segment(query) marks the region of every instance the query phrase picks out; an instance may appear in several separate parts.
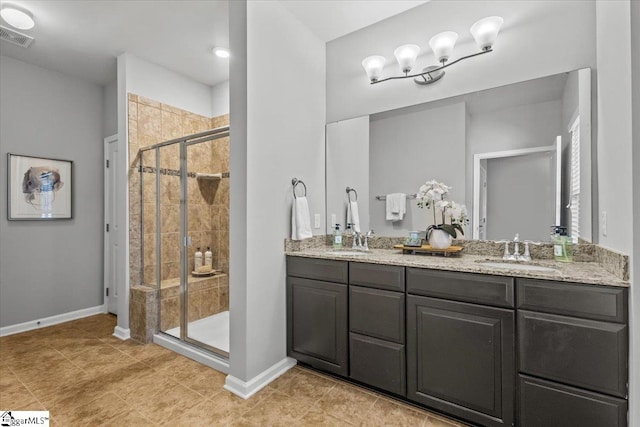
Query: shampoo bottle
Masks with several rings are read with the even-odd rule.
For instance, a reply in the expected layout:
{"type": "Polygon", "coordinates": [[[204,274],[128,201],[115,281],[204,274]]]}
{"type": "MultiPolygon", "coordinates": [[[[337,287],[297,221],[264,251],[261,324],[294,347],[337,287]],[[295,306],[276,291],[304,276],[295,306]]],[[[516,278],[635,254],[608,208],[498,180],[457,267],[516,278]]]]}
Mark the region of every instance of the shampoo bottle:
{"type": "Polygon", "coordinates": [[[335,227],[333,235],[333,248],[336,249],[341,249],[342,247],[342,236],[340,228],[340,224],[336,224],[335,227]]]}
{"type": "Polygon", "coordinates": [[[199,268],[203,266],[203,255],[200,249],[200,247],[198,247],[196,252],[195,253],[194,257],[195,261],[195,266],[194,271],[198,272],[199,268]]]}
{"type": "Polygon", "coordinates": [[[204,265],[210,270],[212,270],[213,269],[212,264],[212,253],[209,246],[208,248],[207,246],[207,250],[204,255],[204,265]]]}

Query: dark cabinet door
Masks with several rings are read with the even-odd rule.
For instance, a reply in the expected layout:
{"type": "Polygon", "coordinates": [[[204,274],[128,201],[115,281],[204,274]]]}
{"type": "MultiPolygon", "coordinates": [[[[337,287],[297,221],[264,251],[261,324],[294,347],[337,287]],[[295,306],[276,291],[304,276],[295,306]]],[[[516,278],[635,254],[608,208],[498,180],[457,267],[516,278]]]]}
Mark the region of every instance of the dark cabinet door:
{"type": "Polygon", "coordinates": [[[348,351],[347,310],[347,285],[325,282],[294,277],[287,277],[287,339],[288,355],[300,361],[330,372],[346,376],[348,372],[347,355],[348,351]]]}
{"type": "Polygon", "coordinates": [[[627,404],[626,400],[592,392],[531,377],[520,375],[519,380],[519,426],[524,427],[625,427],[627,423],[627,404]]]}
{"type": "Polygon", "coordinates": [[[405,293],[394,292],[376,289],[372,289],[356,286],[350,286],[349,295],[349,305],[350,331],[374,337],[399,343],[405,343],[405,293]]]}
{"type": "Polygon", "coordinates": [[[514,348],[514,310],[487,307],[470,304],[409,295],[407,299],[407,397],[417,402],[485,426],[513,425],[514,421],[515,361],[514,348]]]}
{"type": "Polygon", "coordinates": [[[627,356],[628,352],[627,341],[627,325],[564,316],[520,310],[518,314],[519,358],[520,371],[540,377],[580,387],[621,397],[625,397],[627,393],[627,356]]]}

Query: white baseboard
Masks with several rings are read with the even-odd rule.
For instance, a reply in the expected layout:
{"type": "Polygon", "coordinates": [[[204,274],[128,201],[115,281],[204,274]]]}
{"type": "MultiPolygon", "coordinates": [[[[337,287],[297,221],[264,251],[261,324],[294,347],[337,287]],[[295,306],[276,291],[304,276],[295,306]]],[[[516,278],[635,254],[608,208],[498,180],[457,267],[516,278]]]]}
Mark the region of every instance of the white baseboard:
{"type": "Polygon", "coordinates": [[[126,329],[119,326],[114,327],[114,333],[112,334],[113,336],[122,340],[126,340],[130,339],[130,329],[126,329]]]}
{"type": "Polygon", "coordinates": [[[229,363],[228,361],[189,345],[187,345],[180,341],[162,334],[156,334],[152,337],[154,343],[166,348],[191,359],[210,367],[225,374],[229,372],[229,363]]]}
{"type": "Polygon", "coordinates": [[[250,380],[246,382],[230,375],[226,377],[224,388],[234,394],[244,399],[248,399],[278,377],[297,364],[297,360],[287,357],[282,360],[261,373],[250,380]]]}
{"type": "Polygon", "coordinates": [[[57,315],[8,326],[0,328],[0,337],[33,330],[58,324],[98,314],[105,313],[105,308],[103,304],[99,306],[97,306],[57,315]]]}

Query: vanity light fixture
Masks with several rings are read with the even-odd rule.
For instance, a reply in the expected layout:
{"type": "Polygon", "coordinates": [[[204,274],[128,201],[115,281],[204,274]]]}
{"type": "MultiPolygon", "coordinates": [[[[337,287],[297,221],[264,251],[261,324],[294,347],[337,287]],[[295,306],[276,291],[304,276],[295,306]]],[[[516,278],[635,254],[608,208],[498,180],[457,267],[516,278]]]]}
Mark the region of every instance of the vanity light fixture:
{"type": "Polygon", "coordinates": [[[421,48],[414,44],[407,44],[399,47],[393,52],[404,75],[381,78],[386,59],[384,56],[375,55],[366,58],[361,62],[372,85],[374,84],[390,80],[413,78],[415,83],[425,85],[435,82],[444,76],[444,69],[463,60],[491,52],[504,19],[496,15],[481,19],[472,25],[470,32],[481,51],[457,59],[451,62],[447,62],[451,55],[458,37],[457,33],[450,31],[442,32],[434,36],[429,40],[429,44],[437,60],[441,65],[425,67],[420,73],[409,74],[414,65],[421,48]]]}
{"type": "Polygon", "coordinates": [[[0,15],[6,23],[15,28],[22,30],[28,30],[33,28],[35,24],[32,13],[26,9],[13,4],[5,3],[0,9],[0,15]]]}
{"type": "Polygon", "coordinates": [[[217,57],[224,58],[229,58],[230,56],[230,50],[222,47],[214,47],[212,51],[217,57]]]}

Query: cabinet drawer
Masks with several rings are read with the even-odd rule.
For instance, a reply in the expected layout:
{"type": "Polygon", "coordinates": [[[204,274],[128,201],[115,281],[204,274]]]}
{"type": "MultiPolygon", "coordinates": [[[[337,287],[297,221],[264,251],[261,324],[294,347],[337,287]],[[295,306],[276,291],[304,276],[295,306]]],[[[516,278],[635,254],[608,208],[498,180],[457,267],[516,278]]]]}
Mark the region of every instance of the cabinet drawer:
{"type": "Polygon", "coordinates": [[[353,285],[358,285],[375,288],[382,289],[399,291],[403,292],[405,288],[405,267],[352,262],[349,265],[349,283],[353,285]]]}
{"type": "Polygon", "coordinates": [[[408,293],[454,300],[505,307],[514,307],[514,289],[513,278],[502,276],[496,276],[422,269],[414,268],[407,268],[407,289],[408,293]]]}
{"type": "Polygon", "coordinates": [[[350,333],[350,378],[399,395],[406,395],[406,382],[405,349],[404,345],[381,340],[366,336],[350,333]]]}
{"type": "Polygon", "coordinates": [[[348,263],[344,261],[340,261],[324,259],[287,256],[287,275],[292,276],[346,284],[348,280],[348,263]]]}
{"type": "Polygon", "coordinates": [[[516,279],[518,308],[579,317],[623,323],[627,322],[627,289],[619,288],[531,279],[516,279]]]}
{"type": "Polygon", "coordinates": [[[620,399],[571,387],[521,375],[519,379],[519,425],[523,427],[575,426],[586,427],[623,427],[627,425],[627,401],[620,399]]]}
{"type": "Polygon", "coordinates": [[[404,343],[405,337],[405,298],[403,293],[353,286],[349,286],[349,315],[351,331],[399,343],[404,343]]]}
{"type": "Polygon", "coordinates": [[[622,397],[626,397],[627,367],[627,329],[625,325],[521,310],[518,314],[519,352],[520,371],[526,373],[592,390],[622,397]]]}

